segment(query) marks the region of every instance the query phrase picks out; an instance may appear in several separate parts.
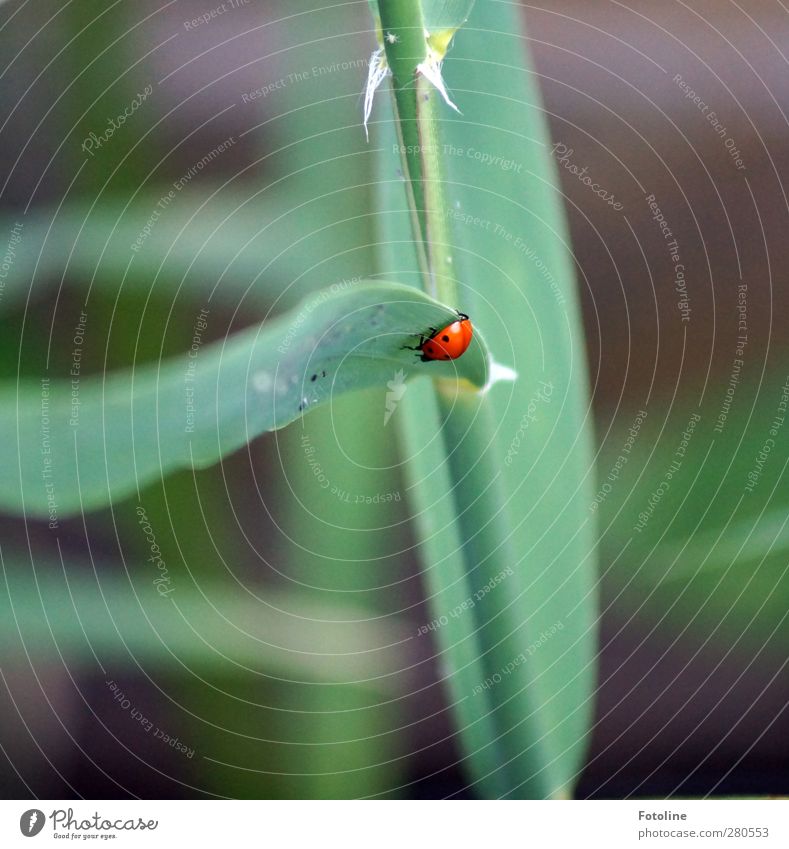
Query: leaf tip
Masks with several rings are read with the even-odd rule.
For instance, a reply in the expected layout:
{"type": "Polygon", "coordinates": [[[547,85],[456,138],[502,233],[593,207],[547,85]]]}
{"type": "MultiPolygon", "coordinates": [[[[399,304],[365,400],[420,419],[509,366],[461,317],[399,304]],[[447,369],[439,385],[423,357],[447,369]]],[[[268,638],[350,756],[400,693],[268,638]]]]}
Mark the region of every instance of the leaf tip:
{"type": "Polygon", "coordinates": [[[492,355],[489,355],[488,366],[488,376],[484,385],[479,391],[480,395],[486,395],[495,384],[503,382],[515,382],[518,378],[518,373],[510,367],[496,361],[492,355]]]}

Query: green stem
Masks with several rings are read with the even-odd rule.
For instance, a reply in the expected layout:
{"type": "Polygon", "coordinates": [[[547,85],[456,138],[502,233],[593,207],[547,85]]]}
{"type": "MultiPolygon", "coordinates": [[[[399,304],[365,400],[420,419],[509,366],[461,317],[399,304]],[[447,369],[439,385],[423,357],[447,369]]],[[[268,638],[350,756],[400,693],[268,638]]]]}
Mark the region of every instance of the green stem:
{"type": "Polygon", "coordinates": [[[392,75],[402,162],[412,213],[412,226],[425,291],[446,304],[457,304],[457,286],[452,267],[449,222],[444,211],[449,208],[446,202],[439,110],[447,107],[440,104],[434,86],[417,71],[417,66],[426,60],[428,52],[421,0],[379,0],[381,28],[387,59],[392,75]]]}
{"type": "Polygon", "coordinates": [[[416,0],[383,0],[379,5],[380,25],[387,62],[391,71],[396,113],[396,125],[404,178],[406,185],[418,262],[423,278],[423,290],[431,292],[429,265],[427,255],[427,229],[425,217],[425,201],[423,191],[419,136],[416,111],[416,93],[414,83],[416,67],[425,57],[424,23],[420,3],[416,0]]]}
{"type": "MultiPolygon", "coordinates": [[[[406,152],[418,148],[418,137],[404,131],[404,123],[397,119],[396,124],[397,136],[401,154],[401,159],[411,220],[411,226],[419,269],[422,277],[422,288],[424,292],[433,294],[435,288],[432,284],[432,276],[429,258],[427,223],[425,216],[425,202],[421,180],[414,179],[414,175],[412,157],[406,152]]],[[[416,123],[412,122],[409,129],[416,129],[416,123]]],[[[421,173],[421,169],[417,166],[417,173],[421,173]]]]}
{"type": "Polygon", "coordinates": [[[417,79],[417,124],[420,141],[423,186],[425,202],[426,244],[430,271],[430,295],[451,306],[458,303],[457,283],[454,275],[450,226],[447,213],[451,208],[446,197],[446,187],[444,163],[444,147],[441,140],[441,131],[438,113],[442,106],[433,85],[420,74],[417,79]]]}

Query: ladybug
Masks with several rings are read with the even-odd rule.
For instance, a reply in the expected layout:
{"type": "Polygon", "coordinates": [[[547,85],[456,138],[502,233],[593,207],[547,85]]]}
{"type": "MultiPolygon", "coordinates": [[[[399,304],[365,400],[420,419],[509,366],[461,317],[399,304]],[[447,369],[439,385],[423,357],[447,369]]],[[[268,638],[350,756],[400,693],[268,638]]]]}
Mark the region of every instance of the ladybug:
{"type": "Polygon", "coordinates": [[[426,362],[440,360],[450,360],[459,358],[468,348],[473,336],[473,328],[468,315],[458,312],[458,320],[439,330],[430,327],[431,335],[426,338],[421,335],[419,345],[409,349],[421,352],[420,360],[426,362]]]}

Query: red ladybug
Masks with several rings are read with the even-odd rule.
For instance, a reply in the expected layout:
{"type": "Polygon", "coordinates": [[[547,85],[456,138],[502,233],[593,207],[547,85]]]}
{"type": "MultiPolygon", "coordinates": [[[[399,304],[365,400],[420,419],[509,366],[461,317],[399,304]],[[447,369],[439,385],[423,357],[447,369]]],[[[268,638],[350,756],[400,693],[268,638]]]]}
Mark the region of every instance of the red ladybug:
{"type": "Polygon", "coordinates": [[[458,320],[439,330],[430,327],[432,335],[427,338],[420,336],[420,344],[411,350],[421,351],[420,360],[424,362],[439,360],[450,360],[459,358],[468,348],[473,336],[473,328],[468,315],[458,312],[458,320]]]}

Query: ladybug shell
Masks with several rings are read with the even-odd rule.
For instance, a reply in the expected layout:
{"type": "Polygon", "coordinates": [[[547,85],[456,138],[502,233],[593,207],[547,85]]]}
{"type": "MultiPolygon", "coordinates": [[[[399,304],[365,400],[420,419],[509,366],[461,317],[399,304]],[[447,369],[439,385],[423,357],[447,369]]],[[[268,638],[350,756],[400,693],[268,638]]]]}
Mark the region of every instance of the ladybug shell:
{"type": "Polygon", "coordinates": [[[473,336],[473,327],[468,317],[463,317],[440,330],[423,343],[420,347],[423,361],[438,360],[451,360],[460,357],[468,348],[473,336]]]}

